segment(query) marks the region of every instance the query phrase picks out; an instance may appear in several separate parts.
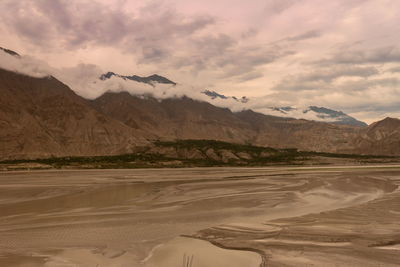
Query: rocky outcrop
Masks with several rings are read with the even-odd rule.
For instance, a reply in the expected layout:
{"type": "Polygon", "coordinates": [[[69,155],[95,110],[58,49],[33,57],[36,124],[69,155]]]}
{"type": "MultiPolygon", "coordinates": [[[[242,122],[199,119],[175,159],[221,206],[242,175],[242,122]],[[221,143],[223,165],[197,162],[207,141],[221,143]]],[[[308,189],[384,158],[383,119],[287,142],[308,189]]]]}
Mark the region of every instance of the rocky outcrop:
{"type": "Polygon", "coordinates": [[[355,153],[369,154],[374,155],[400,155],[400,120],[393,118],[386,118],[383,120],[379,121],[372,124],[364,131],[358,136],[357,136],[353,142],[356,148],[355,153]]]}

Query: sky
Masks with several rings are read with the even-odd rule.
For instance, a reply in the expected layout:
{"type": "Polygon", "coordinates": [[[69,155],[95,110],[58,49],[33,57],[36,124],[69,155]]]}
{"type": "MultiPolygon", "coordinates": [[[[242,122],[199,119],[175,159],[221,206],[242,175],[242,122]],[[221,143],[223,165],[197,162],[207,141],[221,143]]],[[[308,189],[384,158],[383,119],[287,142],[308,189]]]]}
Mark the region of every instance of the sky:
{"type": "Polygon", "coordinates": [[[80,94],[87,97],[95,97],[100,91],[91,79],[100,73],[111,71],[124,75],[138,75],[145,76],[156,73],[179,83],[178,91],[214,90],[226,95],[251,97],[253,108],[260,109],[266,106],[321,106],[343,111],[359,119],[370,123],[388,116],[400,118],[400,1],[396,0],[214,0],[62,0],[0,0],[0,46],[11,49],[27,57],[29,64],[41,64],[43,68],[59,75],[80,94]]]}

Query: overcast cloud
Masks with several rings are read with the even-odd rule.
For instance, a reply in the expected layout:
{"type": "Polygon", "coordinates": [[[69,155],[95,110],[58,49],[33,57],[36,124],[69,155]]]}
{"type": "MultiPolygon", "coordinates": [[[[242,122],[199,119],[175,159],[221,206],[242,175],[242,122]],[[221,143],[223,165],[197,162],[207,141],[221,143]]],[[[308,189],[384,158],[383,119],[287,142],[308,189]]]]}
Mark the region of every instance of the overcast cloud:
{"type": "MultiPolygon", "coordinates": [[[[106,0],[1,0],[0,5],[0,46],[14,50],[24,55],[23,64],[0,54],[1,66],[7,65],[9,69],[21,68],[35,76],[50,74],[57,76],[85,97],[94,97],[105,89],[92,81],[101,73],[111,71],[125,75],[135,74],[145,76],[155,73],[166,76],[180,85],[172,89],[161,88],[159,92],[164,95],[168,89],[171,95],[196,94],[203,89],[214,90],[227,95],[246,96],[252,97],[255,108],[261,109],[266,105],[285,106],[300,106],[315,105],[341,110],[368,122],[388,116],[400,117],[400,42],[400,2],[396,0],[254,0],[250,2],[239,0],[192,0],[150,0],[142,1],[106,0]]],[[[112,79],[106,85],[116,91],[131,86],[112,79]]],[[[240,105],[233,102],[228,107],[240,109],[240,105]]],[[[152,88],[142,87],[143,92],[152,88]]]]}

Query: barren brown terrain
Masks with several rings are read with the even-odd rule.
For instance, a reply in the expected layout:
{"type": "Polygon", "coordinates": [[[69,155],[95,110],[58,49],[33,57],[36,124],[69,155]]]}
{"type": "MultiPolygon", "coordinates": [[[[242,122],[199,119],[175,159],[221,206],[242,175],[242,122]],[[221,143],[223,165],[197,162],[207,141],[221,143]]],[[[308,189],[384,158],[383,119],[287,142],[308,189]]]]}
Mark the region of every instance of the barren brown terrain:
{"type": "Polygon", "coordinates": [[[78,95],[66,85],[52,76],[41,78],[31,77],[0,68],[0,160],[29,159],[74,156],[95,156],[114,155],[137,152],[143,147],[148,147],[158,140],[167,141],[193,139],[200,140],[204,139],[284,149],[291,148],[307,151],[372,155],[400,155],[399,135],[400,131],[400,120],[388,118],[366,127],[333,124],[306,120],[277,117],[266,115],[249,110],[234,112],[226,108],[216,107],[209,103],[185,97],[174,97],[160,100],[150,96],[131,95],[127,92],[113,93],[108,92],[93,100],[86,99],[78,95]]]}
{"type": "Polygon", "coordinates": [[[298,0],[220,1],[170,0],[0,0],[0,267],[342,267],[400,267],[400,34],[400,0],[298,0]]]}

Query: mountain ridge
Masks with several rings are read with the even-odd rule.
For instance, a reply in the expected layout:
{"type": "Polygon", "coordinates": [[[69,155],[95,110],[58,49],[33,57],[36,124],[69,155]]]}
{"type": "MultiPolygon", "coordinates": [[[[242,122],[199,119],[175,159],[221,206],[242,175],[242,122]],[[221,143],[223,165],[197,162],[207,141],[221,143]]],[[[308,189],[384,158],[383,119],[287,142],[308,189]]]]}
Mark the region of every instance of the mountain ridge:
{"type": "MultiPolygon", "coordinates": [[[[195,100],[186,96],[157,99],[151,96],[139,96],[124,92],[107,92],[93,100],[85,99],[77,94],[61,81],[52,76],[37,78],[6,70],[0,68],[0,159],[36,158],[74,156],[112,155],[124,153],[132,153],[159,140],[182,140],[187,139],[200,140],[209,139],[227,142],[279,148],[295,148],[306,151],[384,155],[400,155],[400,119],[389,118],[376,122],[367,127],[360,127],[269,115],[249,110],[234,112],[227,108],[217,107],[206,101],[195,100]]],[[[145,76],[152,82],[165,77],[157,75],[145,76]]],[[[329,109],[313,106],[314,110],[327,112],[329,109]]],[[[343,116],[343,112],[334,111],[336,115],[343,116]]],[[[292,108],[288,107],[282,110],[289,112],[292,108]]],[[[167,79],[167,84],[177,84],[167,79]]],[[[109,77],[116,76],[110,73],[109,77]]]]}
{"type": "MultiPolygon", "coordinates": [[[[257,111],[267,115],[271,115],[283,117],[289,117],[299,119],[306,119],[344,125],[349,125],[361,127],[365,127],[369,125],[348,115],[343,112],[323,107],[313,106],[314,105],[301,109],[294,107],[266,107],[257,111]]],[[[104,81],[113,77],[118,77],[124,79],[147,84],[154,87],[156,83],[176,85],[178,84],[165,77],[155,74],[145,77],[141,77],[136,75],[126,76],[120,75],[113,72],[107,72],[99,77],[99,79],[104,81]]],[[[218,99],[225,100],[232,100],[240,104],[243,104],[244,109],[251,109],[251,102],[251,98],[244,96],[240,97],[224,95],[212,90],[207,89],[200,92],[207,96],[212,100],[218,99]]]]}
{"type": "Polygon", "coordinates": [[[36,78],[0,69],[0,136],[1,158],[27,158],[78,155],[96,155],[125,153],[133,150],[137,145],[147,143],[143,137],[134,138],[134,130],[98,112],[89,106],[86,100],[76,94],[67,86],[54,77],[36,78]]]}
{"type": "Polygon", "coordinates": [[[121,78],[125,80],[130,80],[142,83],[148,84],[152,86],[156,83],[167,84],[175,85],[178,84],[164,77],[157,74],[153,74],[149,76],[145,77],[142,77],[137,75],[133,75],[129,76],[117,74],[113,72],[108,72],[104,74],[103,74],[98,78],[101,80],[105,80],[109,79],[113,77],[117,77],[121,78]]]}
{"type": "Polygon", "coordinates": [[[0,47],[0,50],[4,51],[4,52],[16,57],[21,57],[19,56],[21,55],[16,52],[12,50],[6,48],[0,47]]]}

